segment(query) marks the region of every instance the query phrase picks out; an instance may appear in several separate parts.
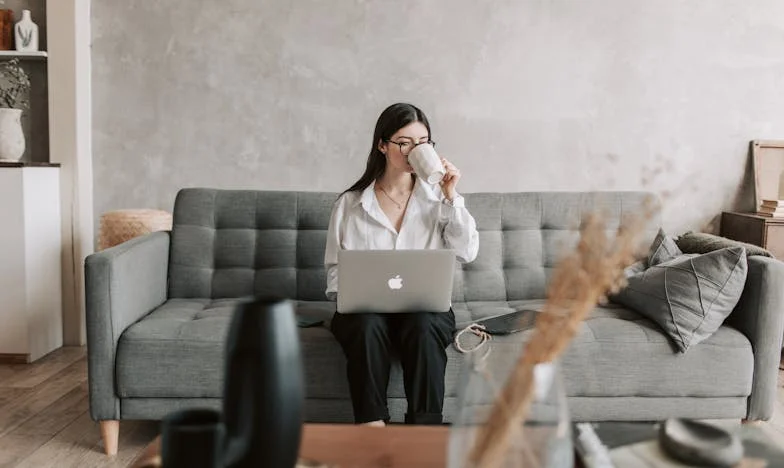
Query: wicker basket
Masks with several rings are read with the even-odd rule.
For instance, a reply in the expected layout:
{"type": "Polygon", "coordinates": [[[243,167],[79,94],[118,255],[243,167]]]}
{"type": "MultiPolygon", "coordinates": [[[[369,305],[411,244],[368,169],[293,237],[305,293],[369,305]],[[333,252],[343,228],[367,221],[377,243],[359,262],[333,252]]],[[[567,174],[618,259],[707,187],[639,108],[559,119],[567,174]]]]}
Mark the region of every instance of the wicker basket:
{"type": "Polygon", "coordinates": [[[127,209],[107,212],[100,217],[100,227],[98,243],[98,250],[103,250],[114,246],[136,237],[157,231],[167,231],[172,229],[172,215],[167,211],[148,209],[127,209]]]}

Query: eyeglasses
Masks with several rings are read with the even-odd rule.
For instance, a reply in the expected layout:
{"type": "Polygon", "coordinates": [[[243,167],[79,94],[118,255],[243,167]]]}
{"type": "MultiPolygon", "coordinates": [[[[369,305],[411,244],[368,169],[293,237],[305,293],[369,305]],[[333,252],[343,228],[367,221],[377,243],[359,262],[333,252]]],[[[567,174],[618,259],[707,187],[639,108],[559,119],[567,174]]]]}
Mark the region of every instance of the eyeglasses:
{"type": "Polygon", "coordinates": [[[413,148],[422,144],[429,144],[435,148],[436,142],[432,140],[424,141],[426,142],[417,143],[407,140],[398,142],[387,139],[385,142],[394,144],[399,146],[401,154],[407,156],[413,149],[413,148]]]}

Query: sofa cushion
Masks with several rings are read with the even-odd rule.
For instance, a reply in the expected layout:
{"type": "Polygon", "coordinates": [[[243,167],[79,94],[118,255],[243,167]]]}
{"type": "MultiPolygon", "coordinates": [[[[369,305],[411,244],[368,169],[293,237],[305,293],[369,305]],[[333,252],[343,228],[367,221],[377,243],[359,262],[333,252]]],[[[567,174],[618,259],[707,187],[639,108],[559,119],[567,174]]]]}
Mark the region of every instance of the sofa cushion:
{"type": "Polygon", "coordinates": [[[682,254],[678,247],[675,243],[673,239],[667,236],[662,229],[659,229],[650,246],[646,256],[638,261],[630,265],[624,269],[624,276],[628,278],[644,271],[651,265],[655,265],[682,254]]]}
{"type": "Polygon", "coordinates": [[[647,258],[646,267],[654,266],[674,258],[682,255],[683,253],[672,238],[666,235],[666,233],[660,228],[651,245],[647,258]]]}
{"type": "Polygon", "coordinates": [[[683,255],[651,265],[648,269],[628,278],[628,285],[610,299],[633,309],[656,322],[669,335],[680,352],[685,352],[714,333],[736,306],[744,287],[747,273],[746,257],[742,246],[720,250],[701,255],[683,255]]]}
{"type": "Polygon", "coordinates": [[[324,300],[326,277],[323,264],[327,228],[332,205],[338,195],[333,193],[203,189],[190,188],[179,191],[175,203],[171,241],[168,298],[199,298],[212,299],[272,295],[308,300],[324,300]]]}
{"type": "MultiPolygon", "coordinates": [[[[222,393],[222,383],[225,343],[233,310],[242,299],[211,300],[207,299],[170,299],[143,319],[130,327],[122,335],[118,344],[116,370],[119,397],[219,397],[222,393]]],[[[343,353],[328,328],[322,327],[298,328],[302,345],[301,351],[305,359],[307,388],[321,383],[308,381],[308,376],[319,376],[315,369],[322,365],[322,355],[343,353]]],[[[327,326],[334,311],[334,302],[294,302],[296,314],[307,317],[324,319],[327,326]]]]}
{"type": "Polygon", "coordinates": [[[770,251],[758,246],[706,233],[693,232],[689,231],[679,236],[675,242],[682,252],[694,254],[702,254],[729,247],[740,246],[744,248],[748,256],[758,256],[775,257],[770,251]]]}
{"type": "MultiPolygon", "coordinates": [[[[579,332],[562,361],[568,394],[572,396],[705,397],[745,396],[750,393],[753,363],[750,343],[742,334],[725,325],[703,343],[684,356],[672,353],[667,338],[655,324],[636,313],[615,305],[595,310],[579,332]],[[719,362],[721,366],[709,365],[719,362]]],[[[222,392],[224,344],[232,309],[237,301],[225,300],[177,300],[170,300],[127,330],[120,339],[117,356],[117,382],[119,395],[123,397],[218,398],[222,392]]],[[[325,323],[325,327],[299,329],[304,359],[306,394],[309,399],[349,399],[344,354],[325,323]]],[[[464,326],[473,321],[522,308],[541,309],[543,301],[505,301],[501,302],[472,302],[453,305],[458,326],[464,326]]],[[[516,360],[530,331],[493,339],[494,358],[516,360]]],[[[463,356],[451,346],[447,350],[446,397],[456,396],[463,356]]],[[[330,320],[334,310],[334,302],[296,302],[296,313],[330,320]]],[[[392,398],[404,398],[401,368],[396,363],[392,369],[388,394],[392,398]]]]}
{"type": "MultiPolygon", "coordinates": [[[[743,333],[724,325],[700,346],[693,348],[687,355],[673,354],[670,342],[659,326],[638,313],[616,304],[595,308],[584,323],[561,360],[568,395],[578,397],[713,397],[746,396],[750,395],[753,369],[753,355],[750,343],[743,333]],[[713,366],[714,362],[721,362],[722,366],[713,366]]],[[[541,310],[545,301],[511,301],[504,303],[468,303],[455,308],[456,312],[461,309],[466,311],[465,315],[476,319],[522,308],[541,310]]],[[[495,336],[491,342],[494,347],[493,358],[516,360],[531,332],[525,332],[506,336],[495,336]]],[[[448,348],[447,393],[450,397],[456,395],[459,369],[464,356],[452,347],[448,348]]]]}
{"type": "MultiPolygon", "coordinates": [[[[175,202],[171,240],[168,297],[214,299],[273,294],[306,301],[325,300],[326,278],[324,268],[324,251],[331,208],[339,193],[230,190],[187,188],[179,191],[175,202]]],[[[479,235],[479,252],[475,261],[458,267],[454,275],[453,302],[519,300],[545,297],[547,283],[560,257],[578,241],[581,223],[589,213],[600,212],[605,215],[608,230],[614,230],[629,216],[639,214],[652,194],[643,192],[530,192],[526,193],[486,193],[466,194],[466,206],[475,218],[479,235]]],[[[652,240],[659,225],[658,210],[646,226],[645,239],[652,240]]]]}
{"type": "Polygon", "coordinates": [[[750,342],[742,333],[728,326],[722,326],[712,335],[685,355],[672,352],[672,344],[658,325],[634,311],[616,304],[611,304],[594,310],[563,357],[563,367],[566,378],[567,394],[571,396],[601,397],[622,396],[649,397],[713,397],[748,396],[751,392],[754,359],[750,342]]]}

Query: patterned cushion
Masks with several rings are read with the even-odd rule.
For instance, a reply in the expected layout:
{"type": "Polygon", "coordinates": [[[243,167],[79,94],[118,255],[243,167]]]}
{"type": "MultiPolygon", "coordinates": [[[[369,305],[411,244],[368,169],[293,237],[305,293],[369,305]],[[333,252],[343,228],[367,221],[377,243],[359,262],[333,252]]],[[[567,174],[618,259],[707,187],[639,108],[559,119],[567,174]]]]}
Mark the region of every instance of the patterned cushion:
{"type": "Polygon", "coordinates": [[[610,299],[635,310],[658,324],[669,336],[681,352],[711,336],[719,327],[735,307],[743,290],[747,274],[746,254],[741,246],[719,250],[702,255],[680,255],[651,266],[647,270],[628,277],[628,286],[610,299]]]}
{"type": "Polygon", "coordinates": [[[660,227],[650,247],[646,257],[627,267],[624,271],[625,278],[628,278],[644,271],[650,266],[657,264],[683,254],[682,253],[672,238],[667,236],[660,227]]]}
{"type": "Polygon", "coordinates": [[[650,267],[679,256],[683,254],[672,238],[667,236],[663,230],[660,228],[653,242],[650,249],[647,260],[647,266],[650,267]]]}

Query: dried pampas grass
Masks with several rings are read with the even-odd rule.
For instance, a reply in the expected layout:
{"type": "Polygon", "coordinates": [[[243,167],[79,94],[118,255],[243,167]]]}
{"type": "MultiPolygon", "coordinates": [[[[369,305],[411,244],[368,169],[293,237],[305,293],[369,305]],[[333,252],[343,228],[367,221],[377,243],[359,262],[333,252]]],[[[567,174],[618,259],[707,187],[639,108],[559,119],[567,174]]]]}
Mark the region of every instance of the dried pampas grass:
{"type": "Polygon", "coordinates": [[[533,392],[533,370],[535,365],[554,361],[563,353],[577,332],[583,320],[607,294],[615,293],[625,285],[624,268],[635,261],[638,251],[638,239],[655,208],[650,199],[639,217],[627,219],[618,229],[613,240],[606,235],[606,224],[599,215],[590,215],[581,227],[581,236],[576,249],[558,263],[548,287],[546,304],[537,319],[532,337],[526,344],[505,385],[497,399],[487,421],[478,431],[474,445],[468,455],[468,466],[487,468],[499,466],[502,462],[511,438],[517,434],[531,404],[533,392]]]}

